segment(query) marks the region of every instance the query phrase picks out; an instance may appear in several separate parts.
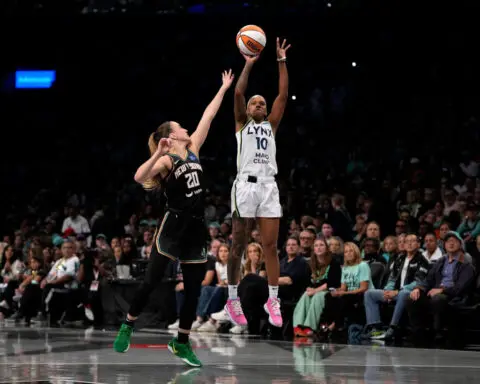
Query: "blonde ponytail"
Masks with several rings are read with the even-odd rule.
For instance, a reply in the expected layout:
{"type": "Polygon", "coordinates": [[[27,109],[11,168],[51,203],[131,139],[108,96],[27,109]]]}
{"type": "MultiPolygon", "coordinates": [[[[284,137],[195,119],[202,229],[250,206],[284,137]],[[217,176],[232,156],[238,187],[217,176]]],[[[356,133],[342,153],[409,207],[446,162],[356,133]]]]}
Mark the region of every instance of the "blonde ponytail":
{"type": "Polygon", "coordinates": [[[154,131],[149,137],[148,141],[148,145],[150,152],[151,157],[157,150],[158,146],[158,143],[155,142],[155,137],[154,139],[155,133],[154,131]]]}

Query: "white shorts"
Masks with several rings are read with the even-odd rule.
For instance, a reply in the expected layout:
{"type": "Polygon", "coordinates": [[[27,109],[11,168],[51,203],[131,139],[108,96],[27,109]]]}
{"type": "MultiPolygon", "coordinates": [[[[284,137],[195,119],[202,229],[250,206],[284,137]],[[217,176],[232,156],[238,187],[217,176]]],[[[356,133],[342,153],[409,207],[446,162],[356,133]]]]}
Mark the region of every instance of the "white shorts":
{"type": "Polygon", "coordinates": [[[282,208],[280,204],[279,190],[274,178],[269,178],[265,182],[260,179],[256,183],[246,181],[246,178],[237,178],[233,184],[231,194],[231,204],[232,214],[236,213],[239,217],[248,218],[278,218],[282,217],[282,208]]]}

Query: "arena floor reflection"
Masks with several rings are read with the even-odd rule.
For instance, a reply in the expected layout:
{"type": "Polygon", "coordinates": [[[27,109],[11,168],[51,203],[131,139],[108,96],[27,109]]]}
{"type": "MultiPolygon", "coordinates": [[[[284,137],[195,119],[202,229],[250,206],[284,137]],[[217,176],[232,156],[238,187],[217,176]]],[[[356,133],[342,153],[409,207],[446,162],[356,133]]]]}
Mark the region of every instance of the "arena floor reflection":
{"type": "Polygon", "coordinates": [[[269,383],[277,384],[298,383],[377,383],[381,382],[404,383],[468,383],[480,382],[479,353],[467,351],[429,350],[375,346],[350,346],[330,344],[299,345],[291,342],[274,342],[239,336],[196,334],[192,338],[199,357],[206,365],[200,369],[189,369],[167,351],[166,344],[171,336],[160,331],[135,333],[130,351],[125,354],[117,354],[111,348],[114,332],[74,329],[23,328],[3,326],[0,330],[0,383],[116,383],[120,384],[169,383],[269,383]]]}

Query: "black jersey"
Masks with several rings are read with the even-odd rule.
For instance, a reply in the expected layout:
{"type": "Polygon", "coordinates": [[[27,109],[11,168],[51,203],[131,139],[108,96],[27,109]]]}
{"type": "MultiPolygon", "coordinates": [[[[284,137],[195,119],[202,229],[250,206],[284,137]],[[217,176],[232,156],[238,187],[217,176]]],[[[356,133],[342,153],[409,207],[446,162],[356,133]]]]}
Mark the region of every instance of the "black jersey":
{"type": "Polygon", "coordinates": [[[172,160],[173,166],[168,176],[163,180],[162,184],[163,192],[167,200],[167,209],[170,209],[188,213],[195,216],[204,216],[204,180],[202,167],[198,158],[195,154],[188,150],[187,155],[185,159],[173,154],[167,154],[172,160]]]}

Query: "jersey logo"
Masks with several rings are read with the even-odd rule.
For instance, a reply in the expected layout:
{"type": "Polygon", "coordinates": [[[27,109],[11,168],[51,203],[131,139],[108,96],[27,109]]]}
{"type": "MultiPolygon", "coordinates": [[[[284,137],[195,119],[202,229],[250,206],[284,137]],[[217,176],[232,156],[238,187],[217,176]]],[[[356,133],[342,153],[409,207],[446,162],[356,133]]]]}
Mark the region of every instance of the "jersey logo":
{"type": "Polygon", "coordinates": [[[271,128],[264,127],[260,126],[256,126],[252,125],[254,126],[249,126],[247,130],[247,135],[255,135],[260,136],[273,137],[273,133],[271,128]]]}

